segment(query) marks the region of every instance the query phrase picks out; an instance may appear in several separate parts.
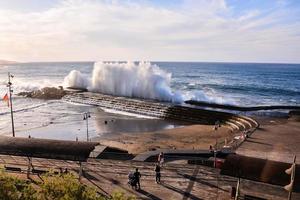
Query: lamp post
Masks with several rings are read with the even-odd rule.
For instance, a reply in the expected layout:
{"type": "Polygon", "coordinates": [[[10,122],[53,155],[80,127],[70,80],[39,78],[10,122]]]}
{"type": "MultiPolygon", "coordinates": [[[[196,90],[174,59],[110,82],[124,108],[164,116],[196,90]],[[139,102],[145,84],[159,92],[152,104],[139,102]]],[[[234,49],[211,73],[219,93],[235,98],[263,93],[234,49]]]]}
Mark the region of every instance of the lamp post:
{"type": "Polygon", "coordinates": [[[214,168],[216,168],[216,159],[218,148],[218,140],[216,134],[217,131],[220,126],[220,122],[218,120],[215,122],[214,131],[215,131],[216,143],[215,148],[213,154],[214,152],[214,168]]]}
{"type": "Polygon", "coordinates": [[[9,92],[8,90],[9,96],[10,107],[11,115],[12,131],[13,137],[15,137],[14,121],[13,114],[13,109],[12,100],[12,96],[13,90],[11,89],[12,85],[11,78],[15,77],[9,73],[11,72],[8,72],[8,81],[7,85],[9,92]]]}
{"type": "Polygon", "coordinates": [[[88,118],[92,117],[90,116],[90,112],[85,112],[83,116],[84,116],[83,119],[84,120],[86,120],[86,124],[87,138],[87,142],[89,142],[89,138],[88,127],[88,118]]]}
{"type": "MultiPolygon", "coordinates": [[[[214,130],[215,132],[215,136],[216,134],[216,133],[219,127],[220,129],[221,125],[219,120],[218,119],[215,123],[214,130]]],[[[218,140],[217,135],[216,138],[216,148],[218,144],[217,143],[218,140]]]]}
{"type": "Polygon", "coordinates": [[[214,150],[213,154],[214,152],[214,168],[218,167],[217,166],[216,162],[217,163],[216,155],[217,157],[217,150],[214,150]]]}

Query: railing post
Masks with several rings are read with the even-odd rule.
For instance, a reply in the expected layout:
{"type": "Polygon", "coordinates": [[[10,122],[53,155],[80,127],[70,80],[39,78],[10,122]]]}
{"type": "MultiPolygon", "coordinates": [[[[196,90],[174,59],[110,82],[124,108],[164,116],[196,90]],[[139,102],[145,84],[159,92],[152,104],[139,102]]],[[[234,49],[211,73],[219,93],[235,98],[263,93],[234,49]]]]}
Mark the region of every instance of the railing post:
{"type": "Polygon", "coordinates": [[[233,200],[238,200],[239,194],[240,182],[240,178],[238,178],[238,180],[236,190],[235,199],[233,200]]]}
{"type": "Polygon", "coordinates": [[[27,179],[31,178],[29,177],[31,169],[32,163],[32,158],[30,157],[28,157],[28,164],[27,175],[27,179]]]}
{"type": "Polygon", "coordinates": [[[83,168],[82,163],[83,162],[79,161],[79,181],[81,181],[82,174],[83,172],[83,168]]]}

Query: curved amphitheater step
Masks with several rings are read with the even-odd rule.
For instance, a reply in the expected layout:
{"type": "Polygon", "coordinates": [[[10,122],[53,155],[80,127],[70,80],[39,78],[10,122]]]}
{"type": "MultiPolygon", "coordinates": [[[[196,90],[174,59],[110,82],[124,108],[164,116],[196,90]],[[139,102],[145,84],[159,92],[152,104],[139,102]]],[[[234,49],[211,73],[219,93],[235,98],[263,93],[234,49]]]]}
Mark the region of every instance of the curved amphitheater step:
{"type": "Polygon", "coordinates": [[[236,131],[246,131],[258,128],[259,124],[254,120],[251,118],[238,115],[234,116],[233,117],[224,123],[228,124],[231,128],[231,130],[236,131]]]}

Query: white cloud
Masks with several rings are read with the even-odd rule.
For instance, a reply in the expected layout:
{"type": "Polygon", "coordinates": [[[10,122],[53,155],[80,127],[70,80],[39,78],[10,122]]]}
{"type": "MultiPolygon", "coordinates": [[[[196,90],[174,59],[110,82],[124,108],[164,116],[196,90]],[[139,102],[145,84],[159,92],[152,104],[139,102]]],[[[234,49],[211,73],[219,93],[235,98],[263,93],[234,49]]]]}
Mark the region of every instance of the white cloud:
{"type": "Polygon", "coordinates": [[[214,61],[300,62],[300,58],[295,54],[300,51],[300,24],[295,22],[283,24],[277,22],[288,17],[288,13],[278,10],[266,14],[258,10],[251,10],[240,16],[234,17],[231,10],[224,0],[185,0],[182,5],[175,9],[154,6],[140,2],[136,3],[129,1],[91,1],[70,0],[64,1],[49,9],[39,12],[19,12],[8,10],[0,10],[0,54],[2,58],[26,61],[44,61],[49,60],[53,61],[66,60],[181,60],[214,61]]]}

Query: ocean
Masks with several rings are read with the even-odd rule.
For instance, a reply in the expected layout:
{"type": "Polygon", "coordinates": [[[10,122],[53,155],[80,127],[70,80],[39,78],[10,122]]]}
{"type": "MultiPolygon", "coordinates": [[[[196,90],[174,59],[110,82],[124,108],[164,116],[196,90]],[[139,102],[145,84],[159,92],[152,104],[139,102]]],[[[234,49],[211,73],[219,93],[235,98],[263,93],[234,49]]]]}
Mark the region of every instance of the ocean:
{"type": "MultiPolygon", "coordinates": [[[[223,104],[246,106],[269,105],[300,105],[300,64],[270,64],[248,63],[220,63],[186,62],[154,62],[143,64],[132,63],[127,65],[116,63],[108,65],[91,62],[57,62],[39,63],[20,63],[0,67],[0,95],[4,96],[7,91],[7,73],[9,72],[15,76],[12,80],[14,93],[13,106],[15,112],[16,134],[23,137],[30,135],[36,137],[73,140],[77,138],[85,140],[85,123],[82,119],[82,114],[87,111],[92,113],[90,132],[91,137],[102,137],[123,132],[140,132],[160,130],[185,125],[178,122],[171,122],[158,119],[147,119],[142,116],[128,116],[105,111],[91,106],[71,104],[60,100],[46,100],[32,99],[16,96],[17,92],[37,90],[46,87],[56,87],[61,85],[72,84],[76,86],[83,86],[94,92],[103,92],[123,96],[154,99],[158,101],[170,101],[178,103],[191,99],[201,101],[223,104]],[[106,120],[113,122],[107,125],[103,125],[106,120]],[[76,73],[68,74],[75,69],[76,73]],[[68,81],[64,79],[68,76],[68,81]]],[[[0,135],[7,135],[11,134],[9,109],[3,101],[0,105],[0,135]]]]}

